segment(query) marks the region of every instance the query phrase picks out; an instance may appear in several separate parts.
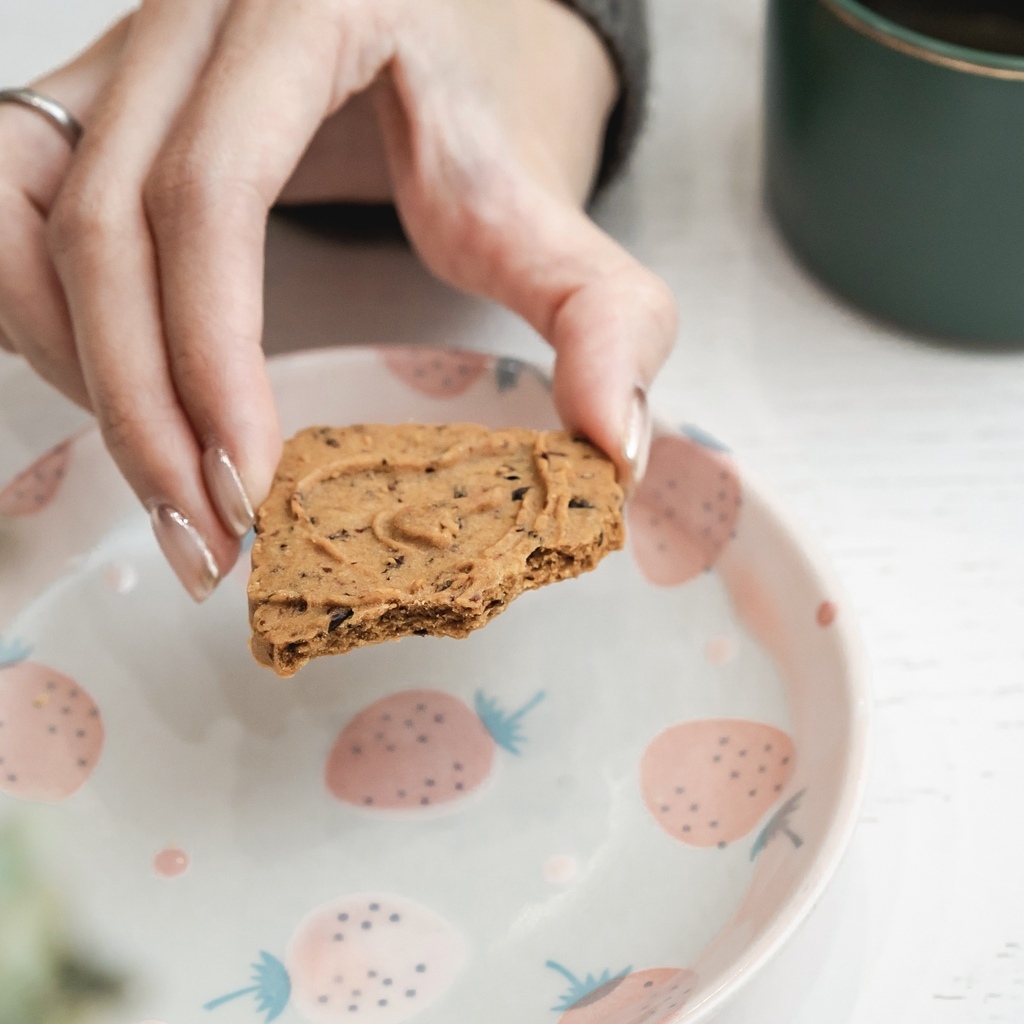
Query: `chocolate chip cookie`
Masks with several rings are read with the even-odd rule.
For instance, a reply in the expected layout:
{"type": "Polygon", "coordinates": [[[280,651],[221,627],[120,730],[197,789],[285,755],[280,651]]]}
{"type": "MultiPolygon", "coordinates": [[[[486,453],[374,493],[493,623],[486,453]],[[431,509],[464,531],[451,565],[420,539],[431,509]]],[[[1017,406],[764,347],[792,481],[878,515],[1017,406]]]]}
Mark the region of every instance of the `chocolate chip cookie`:
{"type": "Polygon", "coordinates": [[[414,634],[461,637],[487,623],[523,591],[585,573],[624,542],[623,497],[612,462],[589,442],[560,431],[494,430],[474,425],[429,425],[408,424],[309,428],[288,441],[271,492],[258,512],[248,593],[254,657],[283,676],[290,676],[311,658],[414,634]]]}

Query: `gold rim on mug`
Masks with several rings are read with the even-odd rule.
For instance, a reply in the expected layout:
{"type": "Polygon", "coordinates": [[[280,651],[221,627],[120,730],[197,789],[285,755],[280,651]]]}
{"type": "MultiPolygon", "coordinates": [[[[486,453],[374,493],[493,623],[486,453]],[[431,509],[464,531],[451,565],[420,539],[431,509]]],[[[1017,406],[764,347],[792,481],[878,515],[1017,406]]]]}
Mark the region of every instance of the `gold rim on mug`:
{"type": "Polygon", "coordinates": [[[1010,81],[1024,81],[1024,59],[960,46],[930,37],[906,28],[861,6],[853,0],[818,0],[823,7],[845,24],[865,36],[905,55],[959,72],[1010,81]]]}

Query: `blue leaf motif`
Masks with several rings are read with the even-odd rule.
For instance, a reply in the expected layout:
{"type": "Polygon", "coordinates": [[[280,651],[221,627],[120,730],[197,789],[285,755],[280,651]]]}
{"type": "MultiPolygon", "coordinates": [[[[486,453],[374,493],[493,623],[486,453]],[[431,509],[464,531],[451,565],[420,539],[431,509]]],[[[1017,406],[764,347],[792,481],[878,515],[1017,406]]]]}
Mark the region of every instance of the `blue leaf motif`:
{"type": "Polygon", "coordinates": [[[252,965],[254,985],[232,992],[204,1004],[204,1010],[213,1010],[228,1002],[246,995],[253,995],[257,1004],[257,1012],[266,1014],[264,1024],[269,1024],[281,1014],[287,1006],[291,993],[291,984],[286,968],[280,960],[265,951],[260,951],[260,961],[252,965]]]}
{"type": "Polygon", "coordinates": [[[802,789],[793,796],[789,798],[769,820],[757,837],[751,851],[750,859],[754,860],[761,851],[780,833],[786,835],[797,849],[803,844],[803,840],[790,826],[790,817],[799,807],[800,801],[807,790],[802,789]]]}
{"type": "Polygon", "coordinates": [[[9,667],[27,659],[32,653],[32,646],[23,640],[16,638],[6,640],[0,636],[0,668],[9,667]]]}
{"type": "Polygon", "coordinates": [[[496,380],[498,391],[503,392],[516,388],[521,374],[525,366],[524,362],[513,358],[504,357],[497,360],[495,368],[496,380]]]}
{"type": "Polygon", "coordinates": [[[547,960],[546,966],[562,975],[569,983],[570,987],[557,1004],[551,1009],[557,1012],[564,1012],[578,1006],[599,990],[607,986],[613,989],[613,983],[621,982],[632,970],[632,966],[628,967],[614,975],[607,969],[597,976],[589,973],[582,980],[562,965],[552,960],[547,960]]]}
{"type": "Polygon", "coordinates": [[[680,428],[680,432],[689,439],[709,449],[725,453],[730,453],[731,449],[701,428],[693,424],[683,424],[680,428]]]}
{"type": "Polygon", "coordinates": [[[477,691],[475,698],[475,709],[479,718],[494,740],[497,745],[516,755],[520,754],[520,745],[525,741],[521,733],[521,719],[542,701],[546,695],[544,691],[540,691],[529,701],[515,712],[509,713],[502,710],[495,699],[486,697],[482,691],[477,691]]]}

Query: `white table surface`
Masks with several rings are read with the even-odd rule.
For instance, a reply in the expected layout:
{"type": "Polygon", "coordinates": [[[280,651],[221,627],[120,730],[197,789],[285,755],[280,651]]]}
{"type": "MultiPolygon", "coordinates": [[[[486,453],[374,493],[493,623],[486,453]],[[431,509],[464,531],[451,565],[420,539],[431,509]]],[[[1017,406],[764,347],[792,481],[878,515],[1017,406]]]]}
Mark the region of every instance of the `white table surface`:
{"type": "MultiPolygon", "coordinates": [[[[986,354],[931,346],[869,321],[830,297],[795,265],[766,220],[759,195],[761,0],[653,0],[657,56],[652,120],[630,176],[600,203],[597,218],[672,284],[684,315],[680,344],[653,391],[653,402],[669,419],[695,421],[730,443],[744,462],[802,521],[841,576],[864,635],[875,688],[874,763],[859,830],[838,876],[800,933],[719,1018],[722,1024],[948,1024],[1024,1020],[1024,462],[1024,354],[986,354]]],[[[267,348],[274,351],[343,342],[440,342],[546,359],[545,347],[512,316],[436,285],[407,253],[393,247],[343,247],[275,223],[268,247],[267,348]]],[[[0,81],[17,85],[74,52],[123,8],[118,0],[0,0],[0,81]]],[[[0,360],[0,480],[8,477],[81,421],[81,415],[32,378],[19,361],[3,356],[0,360]]]]}

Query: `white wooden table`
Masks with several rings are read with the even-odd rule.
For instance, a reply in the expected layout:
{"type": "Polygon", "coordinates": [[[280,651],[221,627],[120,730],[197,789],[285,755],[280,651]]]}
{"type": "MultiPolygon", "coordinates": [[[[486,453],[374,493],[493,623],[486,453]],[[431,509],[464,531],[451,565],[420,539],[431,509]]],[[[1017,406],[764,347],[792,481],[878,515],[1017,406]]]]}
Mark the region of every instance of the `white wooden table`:
{"type": "MultiPolygon", "coordinates": [[[[671,419],[695,421],[730,443],[750,469],[802,519],[840,574],[862,626],[873,674],[877,703],[872,778],[859,832],[833,886],[797,937],[721,1017],[722,1024],[957,1024],[1024,1019],[1024,354],[986,354],[932,346],[872,323],[827,295],[800,270],[780,244],[762,212],[759,177],[760,1],[754,0],[653,0],[658,53],[653,118],[630,175],[599,205],[598,219],[671,282],[684,312],[681,343],[654,390],[655,405],[671,419]]],[[[343,247],[275,223],[268,248],[267,347],[272,351],[346,342],[410,341],[474,346],[530,358],[546,358],[545,348],[523,325],[499,310],[452,294],[429,279],[408,253],[393,247],[343,247]]],[[[17,85],[70,54],[119,12],[120,0],[0,0],[0,81],[17,85]]],[[[0,480],[7,477],[82,421],[80,414],[35,381],[18,360],[0,357],[0,480]]]]}

